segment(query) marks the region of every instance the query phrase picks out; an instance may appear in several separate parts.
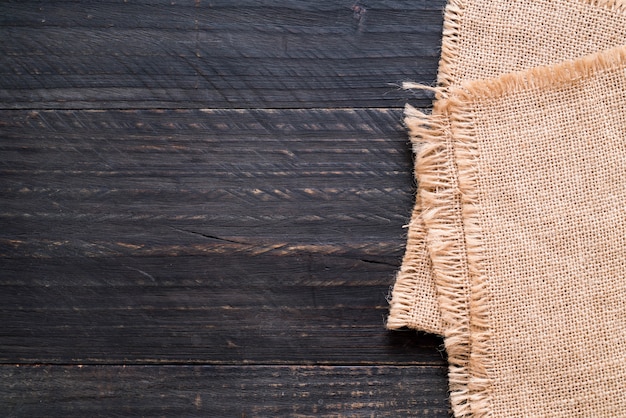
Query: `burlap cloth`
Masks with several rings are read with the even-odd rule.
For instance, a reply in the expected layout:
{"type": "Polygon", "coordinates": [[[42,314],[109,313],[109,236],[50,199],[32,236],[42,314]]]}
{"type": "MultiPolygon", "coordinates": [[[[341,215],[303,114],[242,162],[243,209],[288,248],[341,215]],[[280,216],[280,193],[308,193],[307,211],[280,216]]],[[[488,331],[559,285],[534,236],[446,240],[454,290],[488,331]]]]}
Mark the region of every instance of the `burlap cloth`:
{"type": "MultiPolygon", "coordinates": [[[[612,363],[624,363],[624,300],[618,300],[623,291],[613,281],[625,278],[623,217],[599,203],[625,202],[623,173],[626,169],[623,113],[624,84],[620,51],[570,64],[557,64],[551,68],[484,81],[469,82],[547,64],[555,64],[626,43],[626,16],[624,4],[614,1],[532,1],[476,0],[450,2],[446,10],[439,78],[441,89],[431,117],[408,108],[407,121],[417,152],[418,196],[410,227],[406,254],[394,288],[388,327],[393,328],[404,326],[444,334],[450,363],[450,387],[453,410],[457,416],[484,415],[550,416],[555,415],[619,415],[625,405],[614,400],[624,371],[612,363]],[[502,152],[483,166],[494,178],[463,183],[467,171],[460,154],[459,132],[482,144],[483,139],[502,152]],[[581,152],[573,161],[566,160],[579,138],[570,134],[581,132],[590,151],[611,143],[615,159],[609,173],[585,182],[588,166],[607,164],[606,148],[594,158],[581,152]],[[494,202],[511,204],[486,213],[483,204],[469,204],[468,189],[491,196],[494,202]],[[530,147],[524,161],[520,154],[507,153],[512,144],[530,147]],[[552,103],[547,97],[556,86],[579,95],[554,95],[552,103]],[[606,359],[610,367],[599,363],[599,359],[611,355],[599,345],[612,346],[614,361],[606,359]],[[527,190],[519,185],[541,172],[540,180],[527,190]],[[589,198],[585,215],[575,216],[582,207],[576,196],[589,198]],[[542,199],[522,199],[525,192],[541,192],[542,199]],[[497,168],[517,165],[518,171],[492,173],[497,168]],[[615,77],[601,84],[599,75],[613,71],[615,77]],[[598,113],[599,101],[616,115],[598,113]],[[597,228],[606,214],[611,216],[605,229],[597,228]],[[612,191],[597,186],[598,181],[606,182],[612,191]],[[541,239],[553,238],[550,244],[538,245],[541,239]],[[607,316],[594,316],[605,309],[612,313],[607,316]],[[578,295],[575,304],[566,290],[578,295]],[[590,246],[604,251],[589,253],[590,246]],[[561,229],[558,220],[571,228],[561,229]],[[611,345],[600,339],[610,336],[611,345]],[[479,119],[486,127],[477,129],[479,119]],[[533,236],[528,226],[537,227],[533,236]],[[496,294],[503,299],[493,303],[496,294]],[[494,245],[486,250],[485,241],[494,245]]],[[[483,153],[478,153],[473,164],[482,164],[483,153]]],[[[467,147],[464,161],[475,148],[467,147]]]]}
{"type": "Polygon", "coordinates": [[[450,117],[460,195],[470,286],[469,319],[470,352],[468,393],[463,401],[469,404],[469,412],[477,416],[622,416],[626,415],[626,152],[626,46],[572,62],[535,69],[490,80],[465,83],[450,90],[449,99],[441,103],[450,117]]]}

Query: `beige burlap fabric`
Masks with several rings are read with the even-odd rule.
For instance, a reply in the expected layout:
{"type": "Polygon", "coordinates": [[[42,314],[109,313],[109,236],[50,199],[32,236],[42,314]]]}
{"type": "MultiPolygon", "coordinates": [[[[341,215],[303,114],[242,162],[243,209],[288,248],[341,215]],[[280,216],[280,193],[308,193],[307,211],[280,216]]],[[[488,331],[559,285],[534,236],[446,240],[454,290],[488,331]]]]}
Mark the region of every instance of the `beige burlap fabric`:
{"type": "MultiPolygon", "coordinates": [[[[419,145],[416,171],[420,185],[418,204],[423,201],[423,207],[415,210],[411,225],[413,232],[412,242],[421,242],[426,234],[426,251],[412,252],[409,241],[402,269],[398,276],[391,305],[390,325],[427,329],[424,324],[436,324],[436,314],[443,317],[440,330],[445,336],[450,365],[450,385],[453,408],[457,416],[471,416],[469,370],[471,351],[469,312],[470,300],[470,278],[461,201],[454,158],[455,142],[450,132],[448,106],[441,100],[436,103],[432,118],[411,110],[407,115],[407,122],[415,143],[419,145]],[[415,267],[429,265],[429,258],[415,258],[430,253],[433,267],[432,275],[426,268],[415,267]],[[403,283],[409,282],[411,293],[402,295],[403,283]],[[432,294],[437,293],[437,300],[416,296],[432,294]],[[393,322],[394,313],[400,320],[393,322]],[[412,261],[411,269],[404,268],[412,261]],[[422,218],[415,222],[416,214],[422,218]]],[[[449,2],[446,13],[439,81],[442,87],[440,99],[448,95],[448,90],[468,80],[486,78],[539,65],[556,63],[626,43],[626,15],[623,3],[615,1],[569,0],[528,0],[524,1],[482,0],[460,1],[449,2]]]]}
{"type": "MultiPolygon", "coordinates": [[[[443,334],[445,329],[439,307],[432,263],[426,241],[426,231],[422,215],[422,206],[418,193],[408,228],[408,235],[405,253],[400,270],[397,275],[391,296],[389,313],[386,324],[388,329],[399,329],[405,327],[436,334],[443,334]]],[[[411,117],[415,121],[420,120],[424,123],[413,123],[411,135],[413,139],[414,151],[417,156],[421,147],[420,139],[425,128],[429,123],[429,117],[408,106],[406,112],[407,117],[411,117]]],[[[414,171],[417,175],[417,165],[414,171]]]]}
{"type": "MultiPolygon", "coordinates": [[[[626,7],[623,0],[451,0],[446,8],[441,58],[438,79],[444,89],[469,80],[485,79],[541,65],[551,64],[578,57],[626,43],[626,7]]],[[[460,297],[457,291],[441,293],[442,289],[435,286],[435,273],[455,271],[450,278],[463,294],[467,294],[467,285],[463,283],[463,267],[466,263],[462,259],[450,267],[450,259],[435,258],[432,262],[446,264],[432,271],[430,255],[431,247],[424,244],[427,228],[424,224],[440,223],[436,208],[443,205],[432,205],[429,200],[426,214],[428,219],[422,218],[422,209],[417,201],[409,227],[407,250],[392,293],[387,328],[394,329],[405,327],[446,335],[446,330],[465,326],[466,309],[450,318],[442,319],[440,304],[460,297]],[[452,320],[452,326],[443,325],[452,320]]],[[[438,116],[431,118],[412,109],[407,114],[407,122],[415,143],[434,130],[445,128],[445,121],[438,116]]],[[[420,175],[416,169],[419,184],[425,183],[434,171],[426,166],[420,175]]],[[[432,238],[433,250],[450,245],[448,237],[441,239],[432,238]]],[[[455,193],[456,188],[448,184],[438,184],[440,194],[455,193]]],[[[449,211],[450,197],[443,206],[449,211]]],[[[433,180],[439,182],[437,175],[433,180]]]]}
{"type": "Polygon", "coordinates": [[[471,355],[467,401],[472,416],[564,416],[604,417],[626,415],[626,185],[626,47],[620,47],[574,61],[512,74],[486,81],[469,82],[451,89],[442,106],[450,118],[450,133],[454,141],[454,158],[460,190],[466,256],[471,286],[469,312],[471,355]]]}
{"type": "Polygon", "coordinates": [[[441,313],[437,304],[437,297],[432,265],[425,238],[426,234],[421,212],[421,204],[416,200],[408,229],[408,236],[404,258],[393,289],[389,315],[387,321],[387,329],[397,329],[406,327],[431,333],[442,334],[444,330],[441,313]]]}

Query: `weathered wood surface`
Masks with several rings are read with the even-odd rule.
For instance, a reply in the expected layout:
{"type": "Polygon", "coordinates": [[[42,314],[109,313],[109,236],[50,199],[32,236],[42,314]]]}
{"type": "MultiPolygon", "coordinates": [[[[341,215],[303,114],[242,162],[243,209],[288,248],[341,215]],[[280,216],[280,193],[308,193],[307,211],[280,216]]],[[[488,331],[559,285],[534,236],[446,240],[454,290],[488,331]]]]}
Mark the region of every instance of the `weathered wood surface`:
{"type": "MultiPolygon", "coordinates": [[[[0,100],[3,108],[199,108],[231,108],[402,107],[407,96],[396,87],[404,80],[434,80],[439,52],[442,1],[374,1],[361,5],[352,1],[335,2],[270,0],[266,1],[168,1],[155,2],[113,1],[76,2],[72,1],[38,2],[30,1],[3,2],[0,6],[1,23],[0,76],[5,82],[0,91],[0,100]]],[[[425,99],[419,103],[426,105],[430,102],[425,99]]]]}
{"type": "Polygon", "coordinates": [[[326,366],[247,366],[244,374],[239,366],[92,366],[74,367],[45,365],[20,367],[10,366],[0,367],[0,378],[11,383],[0,387],[0,396],[9,400],[3,407],[3,416],[38,416],[46,404],[45,416],[213,416],[217,417],[288,416],[332,416],[343,415],[388,417],[411,416],[445,416],[448,408],[438,400],[446,394],[440,388],[431,384],[433,379],[442,379],[438,370],[417,366],[352,366],[348,367],[326,366]],[[417,392],[416,387],[425,388],[417,392]]]}
{"type": "Polygon", "coordinates": [[[396,86],[404,80],[433,83],[438,56],[443,1],[320,2],[316,1],[126,1],[1,2],[0,10],[0,404],[8,416],[186,415],[209,416],[361,416],[448,415],[445,363],[438,338],[411,332],[384,331],[388,291],[401,259],[414,190],[411,153],[401,121],[404,102],[427,106],[430,98],[401,91],[396,86]]]}

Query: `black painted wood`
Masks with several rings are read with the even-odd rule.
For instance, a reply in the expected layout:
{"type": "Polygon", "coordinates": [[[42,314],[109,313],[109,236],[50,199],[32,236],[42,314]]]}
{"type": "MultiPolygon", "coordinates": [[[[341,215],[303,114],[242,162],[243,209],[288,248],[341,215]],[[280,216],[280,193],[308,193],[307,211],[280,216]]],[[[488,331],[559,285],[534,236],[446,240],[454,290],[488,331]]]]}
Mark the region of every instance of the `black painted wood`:
{"type": "Polygon", "coordinates": [[[397,110],[363,109],[359,110],[81,111],[5,111],[0,121],[4,128],[2,182],[0,193],[3,226],[0,236],[4,275],[0,305],[7,308],[1,360],[8,362],[84,362],[135,361],[291,363],[441,363],[438,352],[402,349],[398,338],[381,332],[387,310],[385,298],[403,252],[404,228],[412,202],[409,150],[397,110]],[[359,351],[344,352],[345,341],[353,341],[359,351]]]}
{"type": "Polygon", "coordinates": [[[426,107],[431,99],[399,90],[396,85],[405,80],[433,83],[438,56],[443,0],[347,2],[291,1],[8,1],[0,3],[0,341],[0,403],[9,416],[185,415],[210,416],[361,416],[448,415],[444,358],[440,338],[412,332],[385,332],[386,297],[400,263],[414,191],[411,152],[402,123],[402,107],[406,101],[426,107]]]}
{"type": "Polygon", "coordinates": [[[223,417],[282,416],[374,416],[380,417],[417,416],[439,417],[447,414],[444,389],[430,385],[431,380],[442,378],[440,370],[419,366],[353,366],[349,367],[323,366],[249,366],[243,374],[240,367],[226,366],[44,366],[32,367],[0,366],[0,378],[11,385],[0,385],[0,397],[11,400],[3,405],[3,416],[36,416],[42,412],[42,404],[46,405],[45,416],[216,416],[223,417]]]}
{"type": "MultiPolygon", "coordinates": [[[[361,5],[357,2],[293,2],[289,1],[233,2],[199,1],[133,2],[41,2],[21,1],[1,3],[0,54],[0,78],[4,81],[0,93],[0,105],[5,108],[231,108],[402,107],[407,96],[397,88],[403,80],[430,82],[434,80],[439,51],[442,1],[379,1],[361,5]]],[[[428,105],[429,99],[421,94],[419,104],[428,105]]]]}

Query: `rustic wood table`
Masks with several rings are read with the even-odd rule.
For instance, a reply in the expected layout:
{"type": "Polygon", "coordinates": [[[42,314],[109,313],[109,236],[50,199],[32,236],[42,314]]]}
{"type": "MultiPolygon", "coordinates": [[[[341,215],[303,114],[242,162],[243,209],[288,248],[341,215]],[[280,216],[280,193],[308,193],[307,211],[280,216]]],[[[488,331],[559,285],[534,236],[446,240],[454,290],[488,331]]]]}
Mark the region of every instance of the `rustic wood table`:
{"type": "Polygon", "coordinates": [[[401,121],[405,102],[428,108],[431,97],[399,89],[404,80],[432,84],[436,78],[444,0],[305,1],[301,0],[161,0],[19,1],[0,2],[0,407],[2,416],[209,416],[222,417],[283,416],[448,416],[446,362],[439,337],[407,331],[386,332],[387,296],[402,257],[414,190],[411,150],[401,121]]]}

